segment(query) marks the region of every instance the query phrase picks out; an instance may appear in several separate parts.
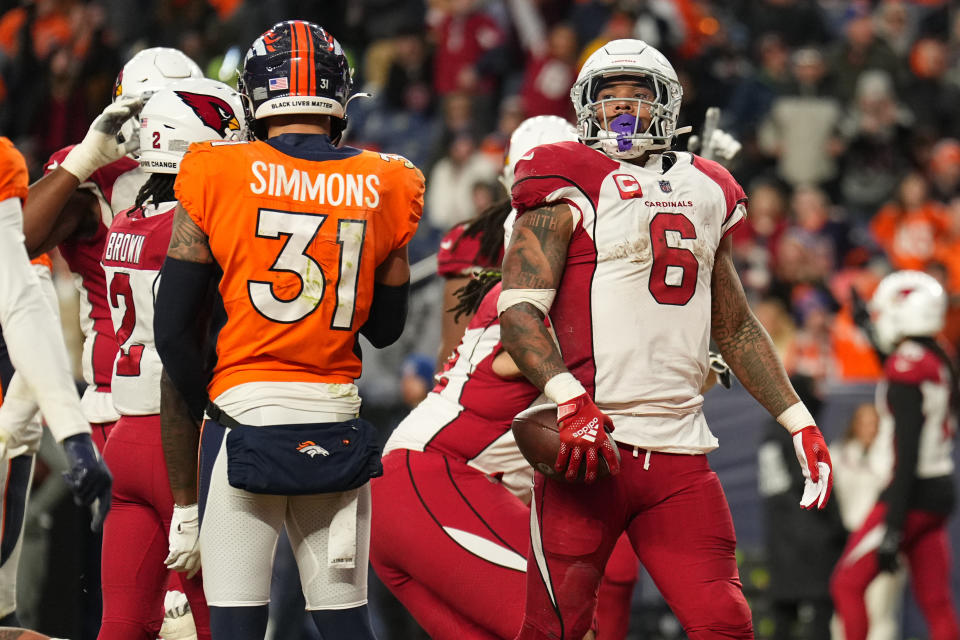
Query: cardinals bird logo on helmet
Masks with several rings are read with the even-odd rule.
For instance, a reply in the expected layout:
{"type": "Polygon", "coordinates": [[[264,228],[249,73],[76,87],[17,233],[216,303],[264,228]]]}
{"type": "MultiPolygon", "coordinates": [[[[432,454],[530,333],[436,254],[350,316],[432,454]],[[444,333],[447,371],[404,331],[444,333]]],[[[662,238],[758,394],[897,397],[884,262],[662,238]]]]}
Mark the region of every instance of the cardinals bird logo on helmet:
{"type": "Polygon", "coordinates": [[[141,111],[140,148],[140,166],[149,173],[177,173],[183,156],[192,143],[220,139],[232,142],[241,142],[246,135],[242,101],[239,94],[230,87],[220,82],[205,78],[180,80],[175,86],[157,91],[146,103],[141,111]]]}
{"type": "Polygon", "coordinates": [[[225,139],[230,131],[240,131],[239,121],[232,108],[226,101],[216,96],[180,91],[174,92],[187,104],[204,124],[219,133],[225,139]]]}

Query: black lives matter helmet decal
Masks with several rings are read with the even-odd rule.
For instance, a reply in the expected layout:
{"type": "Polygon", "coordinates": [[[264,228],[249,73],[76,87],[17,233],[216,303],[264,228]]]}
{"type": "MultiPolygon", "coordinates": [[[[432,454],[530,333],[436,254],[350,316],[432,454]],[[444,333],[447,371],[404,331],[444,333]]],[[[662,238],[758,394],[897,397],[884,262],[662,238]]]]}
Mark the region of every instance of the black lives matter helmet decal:
{"type": "Polygon", "coordinates": [[[351,94],[353,83],[348,61],[338,41],[321,26],[301,20],[279,22],[253,42],[245,57],[239,85],[252,119],[285,114],[314,114],[327,115],[344,120],[345,106],[351,94]]]}

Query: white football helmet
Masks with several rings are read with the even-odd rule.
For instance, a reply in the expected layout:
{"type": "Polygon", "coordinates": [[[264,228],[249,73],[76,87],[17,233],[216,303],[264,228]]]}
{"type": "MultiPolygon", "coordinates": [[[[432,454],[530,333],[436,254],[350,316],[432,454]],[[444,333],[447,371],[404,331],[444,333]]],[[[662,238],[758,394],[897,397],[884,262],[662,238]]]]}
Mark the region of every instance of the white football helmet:
{"type": "Polygon", "coordinates": [[[525,155],[533,148],[540,145],[568,141],[578,141],[577,131],[575,127],[562,117],[550,115],[545,115],[527,118],[512,132],[506,151],[503,170],[499,179],[508,193],[512,187],[515,167],[520,158],[525,155]]]}
{"type": "Polygon", "coordinates": [[[944,328],[947,305],[947,297],[945,291],[936,279],[924,272],[905,270],[892,273],[881,280],[869,304],[869,309],[873,317],[875,332],[878,345],[884,352],[890,353],[901,340],[907,337],[935,336],[944,328]]]}
{"type": "Polygon", "coordinates": [[[631,39],[619,39],[608,43],[593,53],[584,64],[571,90],[571,97],[577,117],[578,134],[582,142],[616,159],[632,159],[650,151],[668,149],[677,133],[676,127],[682,99],[682,88],[674,68],[661,52],[641,40],[631,39]],[[649,109],[652,123],[644,130],[640,130],[641,120],[629,117],[618,123],[622,116],[607,121],[603,111],[604,101],[596,99],[600,89],[609,82],[640,79],[655,94],[652,101],[630,98],[649,109]]]}
{"type": "MultiPolygon", "coordinates": [[[[122,96],[142,97],[145,101],[156,91],[166,86],[170,83],[189,78],[203,78],[204,74],[195,62],[178,49],[163,47],[154,47],[139,51],[124,65],[116,79],[113,92],[113,101],[122,96]]],[[[127,153],[136,153],[137,147],[139,122],[136,118],[132,118],[121,127],[118,139],[127,153]]]]}
{"type": "Polygon", "coordinates": [[[141,110],[139,139],[141,168],[148,173],[178,173],[181,160],[191,143],[212,140],[246,140],[246,132],[243,103],[240,94],[226,84],[209,78],[181,80],[155,92],[141,110]]]}
{"type": "MultiPolygon", "coordinates": [[[[506,152],[504,166],[499,180],[509,194],[513,184],[515,168],[519,160],[535,147],[542,145],[568,141],[577,142],[578,138],[576,128],[566,120],[558,116],[546,115],[527,118],[512,132],[506,152]]],[[[504,222],[504,247],[509,246],[516,215],[516,211],[511,211],[504,222]]]]}

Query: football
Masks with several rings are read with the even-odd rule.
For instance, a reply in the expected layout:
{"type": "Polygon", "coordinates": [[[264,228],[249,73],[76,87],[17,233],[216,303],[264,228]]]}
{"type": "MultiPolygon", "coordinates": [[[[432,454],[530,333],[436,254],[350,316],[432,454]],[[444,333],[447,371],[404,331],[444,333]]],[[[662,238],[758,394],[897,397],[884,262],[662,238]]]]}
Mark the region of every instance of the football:
{"type": "Polygon", "coordinates": [[[33,631],[27,629],[11,627],[0,627],[0,640],[52,640],[49,636],[33,631]]]}
{"type": "MultiPolygon", "coordinates": [[[[548,477],[565,480],[565,475],[555,473],[554,467],[560,444],[560,440],[556,418],[557,406],[552,403],[531,407],[516,415],[512,423],[512,430],[519,450],[534,469],[548,477]]],[[[605,459],[600,455],[598,479],[610,475],[605,459]]],[[[583,482],[586,465],[582,461],[576,482],[583,482]]],[[[619,460],[619,450],[614,444],[614,450],[619,460]]],[[[605,430],[604,436],[613,439],[605,430]]]]}

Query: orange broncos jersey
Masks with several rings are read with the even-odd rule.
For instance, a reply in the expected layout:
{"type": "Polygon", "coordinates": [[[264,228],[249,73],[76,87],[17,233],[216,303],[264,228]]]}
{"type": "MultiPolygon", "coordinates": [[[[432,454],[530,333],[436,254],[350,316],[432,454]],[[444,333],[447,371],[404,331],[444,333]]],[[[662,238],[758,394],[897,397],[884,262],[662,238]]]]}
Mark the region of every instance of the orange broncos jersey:
{"type": "Polygon", "coordinates": [[[217,339],[217,361],[209,388],[211,399],[237,384],[262,381],[352,383],[361,373],[361,361],[355,349],[358,329],[366,322],[373,297],[375,269],[392,251],[405,245],[414,235],[422,212],[424,181],[421,171],[399,156],[330,146],[310,161],[283,153],[266,142],[225,143],[216,141],[191,145],[181,164],[175,188],[178,201],[208,237],[210,249],[223,274],[219,287],[228,319],[217,339]]]}
{"type": "Polygon", "coordinates": [[[0,201],[18,197],[21,201],[27,198],[29,178],[24,158],[7,137],[0,137],[0,201]]]}

